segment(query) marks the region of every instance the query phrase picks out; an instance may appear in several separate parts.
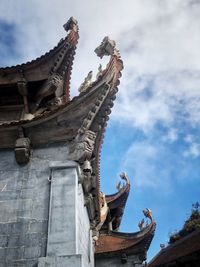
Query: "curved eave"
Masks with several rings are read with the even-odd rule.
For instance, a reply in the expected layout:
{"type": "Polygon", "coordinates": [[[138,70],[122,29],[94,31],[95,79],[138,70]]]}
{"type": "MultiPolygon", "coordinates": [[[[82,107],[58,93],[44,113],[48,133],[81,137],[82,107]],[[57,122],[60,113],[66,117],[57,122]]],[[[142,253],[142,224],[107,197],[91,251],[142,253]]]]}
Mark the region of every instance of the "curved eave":
{"type": "Polygon", "coordinates": [[[200,231],[195,231],[190,234],[182,238],[174,243],[170,245],[165,248],[161,249],[161,251],[148,263],[148,267],[164,266],[165,264],[169,264],[178,260],[179,260],[184,257],[191,256],[195,253],[199,253],[200,251],[200,231]]]}
{"type": "Polygon", "coordinates": [[[0,85],[3,86],[3,85],[7,86],[10,84],[14,84],[18,82],[21,78],[21,71],[25,77],[27,82],[32,82],[47,79],[50,71],[58,59],[59,53],[66,44],[69,46],[71,60],[73,60],[74,50],[75,52],[77,42],[79,37],[77,32],[70,30],[69,34],[63,39],[61,39],[59,43],[52,49],[43,55],[31,61],[13,66],[0,68],[0,85]]]}
{"type": "Polygon", "coordinates": [[[125,186],[120,189],[117,193],[110,195],[106,195],[106,201],[110,211],[110,213],[109,213],[111,217],[110,219],[112,222],[112,224],[113,230],[117,230],[119,227],[120,226],[124,211],[127,200],[129,195],[130,189],[130,184],[128,181],[125,186]]]}
{"type": "MultiPolygon", "coordinates": [[[[51,59],[55,57],[55,56],[60,50],[64,45],[67,40],[67,36],[66,38],[60,41],[55,47],[51,49],[43,55],[25,63],[19,64],[14,66],[2,67],[0,69],[0,83],[5,85],[7,84],[14,83],[18,81],[19,73],[20,70],[26,71],[31,69],[32,70],[34,71],[34,69],[39,67],[40,65],[45,64],[47,65],[51,59]],[[9,75],[15,75],[15,79],[9,80],[9,75]]],[[[48,68],[45,74],[47,75],[48,71],[49,68],[48,68]]],[[[44,78],[43,75],[42,78],[44,78]]],[[[31,81],[35,79],[30,80],[31,81]]]]}
{"type": "MultiPolygon", "coordinates": [[[[76,127],[70,137],[70,141],[76,136],[78,129],[93,131],[96,135],[93,153],[92,168],[94,170],[96,178],[96,193],[98,224],[101,220],[100,215],[100,165],[101,150],[104,134],[114,100],[115,100],[118,89],[117,88],[123,67],[123,63],[118,53],[111,56],[106,68],[102,73],[102,75],[83,92],[65,104],[53,107],[53,110],[49,111],[47,110],[30,120],[24,120],[7,122],[0,124],[0,130],[6,135],[8,134],[3,130],[10,131],[16,131],[20,125],[26,132],[32,143],[32,138],[34,138],[34,146],[41,142],[41,137],[46,132],[45,138],[42,142],[53,142],[56,140],[48,138],[51,136],[49,125],[52,123],[55,132],[58,127],[59,129],[56,134],[61,134],[60,129],[69,127],[69,131],[65,129],[65,134],[63,136],[59,136],[59,141],[65,141],[67,137],[68,132],[70,132],[74,122],[77,123],[76,127]],[[34,136],[37,129],[39,128],[39,134],[40,138],[37,138],[37,136],[33,137],[32,131],[34,126],[34,136]],[[80,108],[85,108],[83,113],[80,108]],[[45,125],[47,125],[47,130],[45,130],[45,125]],[[59,116],[59,123],[57,119],[59,116]],[[72,125],[69,124],[73,121],[72,125]]],[[[14,142],[9,142],[10,147],[14,146],[14,142]]],[[[11,138],[15,139],[11,135],[11,138]]]]}
{"type": "Polygon", "coordinates": [[[126,185],[120,189],[117,193],[109,195],[106,195],[106,201],[110,209],[114,209],[120,206],[121,207],[125,207],[126,202],[130,191],[130,183],[126,183],[126,185]]]}
{"type": "Polygon", "coordinates": [[[128,255],[132,255],[140,253],[146,253],[149,247],[155,232],[156,225],[154,221],[150,224],[150,225],[141,231],[136,233],[128,233],[116,232],[112,231],[108,233],[110,234],[101,235],[98,240],[96,244],[95,251],[96,256],[109,255],[115,255],[125,253],[128,255]]]}
{"type": "MultiPolygon", "coordinates": [[[[79,105],[83,101],[90,98],[94,93],[99,91],[101,87],[103,87],[109,80],[107,78],[109,69],[115,66],[112,61],[112,56],[111,59],[101,78],[92,83],[92,85],[83,93],[81,93],[70,101],[64,104],[58,106],[52,107],[52,110],[47,110],[31,119],[25,119],[17,120],[2,122],[0,124],[0,129],[3,128],[11,129],[15,129],[19,126],[25,128],[29,128],[33,126],[38,125],[45,122],[50,120],[66,112],[68,112],[75,106],[79,105]]],[[[99,125],[98,131],[99,135],[98,142],[100,143],[103,138],[103,134],[105,130],[106,124],[105,122],[108,120],[108,115],[111,111],[110,110],[113,105],[113,101],[114,101],[117,90],[117,86],[115,86],[117,82],[119,83],[118,79],[110,89],[110,91],[106,99],[106,106],[104,102],[100,109],[104,109],[102,114],[101,112],[101,122],[98,117],[99,113],[95,118],[95,120],[92,124],[90,128],[94,128],[96,132],[99,125]]],[[[115,77],[118,76],[114,71],[110,74],[115,77]]],[[[120,60],[120,61],[122,65],[122,61],[120,60]]],[[[121,71],[119,76],[121,76],[121,71]]]]}
{"type": "MultiPolygon", "coordinates": [[[[98,192],[100,192],[100,169],[101,151],[104,138],[105,130],[106,130],[107,122],[109,119],[109,115],[114,104],[114,100],[116,99],[116,95],[118,91],[118,86],[120,83],[121,72],[123,68],[123,63],[119,56],[113,55],[110,60],[105,71],[104,70],[104,74],[107,78],[106,81],[110,86],[109,94],[108,95],[102,106],[102,111],[101,116],[97,116],[94,122],[92,129],[98,128],[96,141],[95,143],[95,147],[94,154],[96,155],[93,163],[97,178],[97,184],[98,192]]],[[[99,220],[100,221],[101,220],[100,215],[100,207],[99,209],[99,214],[98,212],[99,220]]]]}

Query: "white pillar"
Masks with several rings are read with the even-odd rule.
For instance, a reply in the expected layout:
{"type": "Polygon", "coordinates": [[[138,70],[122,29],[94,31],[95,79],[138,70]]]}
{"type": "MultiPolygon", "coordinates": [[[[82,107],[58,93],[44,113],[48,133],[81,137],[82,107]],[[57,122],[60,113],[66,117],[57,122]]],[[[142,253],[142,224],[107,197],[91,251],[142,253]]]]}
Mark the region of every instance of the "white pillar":
{"type": "MultiPolygon", "coordinates": [[[[76,162],[70,161],[66,162],[53,162],[50,164],[51,174],[50,180],[51,184],[50,189],[49,213],[48,236],[46,258],[40,258],[38,266],[41,267],[47,266],[54,267],[63,267],[67,266],[74,267],[80,267],[84,266],[83,263],[82,256],[78,248],[78,215],[77,213],[79,209],[78,192],[78,180],[80,175],[80,171],[79,166],[76,162]]],[[[82,229],[86,231],[90,229],[88,229],[82,229]]]]}

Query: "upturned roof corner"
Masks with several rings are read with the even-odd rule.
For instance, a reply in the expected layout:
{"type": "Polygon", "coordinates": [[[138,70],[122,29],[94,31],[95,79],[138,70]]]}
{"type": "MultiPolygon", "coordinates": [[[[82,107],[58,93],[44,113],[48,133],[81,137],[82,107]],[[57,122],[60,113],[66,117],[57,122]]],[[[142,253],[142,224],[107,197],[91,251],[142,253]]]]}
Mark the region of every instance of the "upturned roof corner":
{"type": "Polygon", "coordinates": [[[144,226],[144,220],[139,223],[140,232],[135,233],[127,233],[118,232],[130,190],[130,181],[126,172],[120,175],[122,182],[117,185],[118,192],[111,195],[104,195],[100,190],[100,167],[101,149],[107,124],[118,90],[123,64],[119,52],[116,48],[116,42],[105,36],[101,44],[94,50],[98,57],[109,56],[109,60],[104,70],[100,63],[96,77],[93,82],[91,70],[79,88],[79,94],[70,100],[70,84],[73,61],[79,37],[78,22],[72,17],[63,26],[68,35],[59,41],[58,45],[44,55],[27,63],[10,67],[0,68],[0,134],[1,140],[0,149],[7,148],[14,149],[17,164],[27,164],[31,159],[31,149],[54,143],[61,143],[67,145],[67,159],[77,162],[81,168],[81,177],[79,181],[82,185],[91,228],[96,245],[96,255],[111,253],[145,253],[153,237],[156,225],[150,210],[146,209],[143,214],[150,219],[150,224],[144,226]]]}

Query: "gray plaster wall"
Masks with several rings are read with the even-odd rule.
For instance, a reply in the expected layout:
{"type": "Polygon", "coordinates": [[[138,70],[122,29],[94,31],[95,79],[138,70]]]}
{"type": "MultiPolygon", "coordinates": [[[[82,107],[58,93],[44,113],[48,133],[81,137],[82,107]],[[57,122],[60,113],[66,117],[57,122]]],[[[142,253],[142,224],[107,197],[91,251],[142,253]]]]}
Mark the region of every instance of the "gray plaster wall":
{"type": "Polygon", "coordinates": [[[84,199],[83,194],[83,190],[81,184],[79,184],[78,187],[78,201],[77,205],[78,209],[77,210],[77,215],[78,235],[77,234],[78,241],[78,253],[82,254],[83,260],[83,266],[86,267],[90,267],[94,266],[94,253],[92,237],[92,233],[90,230],[90,225],[86,207],[83,208],[84,199]]]}
{"type": "Polygon", "coordinates": [[[96,258],[95,263],[95,267],[142,267],[144,266],[138,258],[137,256],[132,255],[127,257],[127,262],[122,264],[120,255],[116,255],[112,257],[100,257],[96,258]]]}
{"type": "MultiPolygon", "coordinates": [[[[34,266],[38,266],[39,257],[43,263],[47,258],[47,253],[48,235],[49,227],[53,227],[54,221],[49,226],[49,213],[50,209],[52,184],[50,180],[52,175],[52,170],[50,166],[56,162],[62,161],[67,163],[67,153],[68,151],[67,146],[61,145],[53,146],[53,145],[33,150],[30,162],[24,166],[20,166],[16,163],[13,150],[0,150],[0,267],[10,266],[8,267],[17,266],[23,267],[34,266]]],[[[84,206],[82,186],[78,184],[78,179],[77,168],[72,169],[76,178],[76,189],[74,192],[76,207],[72,205],[67,207],[72,209],[76,208],[75,212],[76,216],[71,221],[71,225],[68,220],[69,232],[75,228],[74,223],[76,223],[76,232],[74,236],[76,244],[73,252],[65,251],[60,259],[57,259],[56,251],[50,258],[52,263],[44,266],[65,266],[60,263],[69,259],[70,267],[77,266],[77,263],[74,265],[70,262],[81,262],[81,266],[93,266],[93,247],[90,235],[89,222],[87,212],[84,206]],[[89,251],[91,254],[89,258],[89,251]]],[[[68,203],[71,204],[70,199],[68,199],[68,203]]],[[[64,238],[68,239],[67,234],[64,238]]]]}

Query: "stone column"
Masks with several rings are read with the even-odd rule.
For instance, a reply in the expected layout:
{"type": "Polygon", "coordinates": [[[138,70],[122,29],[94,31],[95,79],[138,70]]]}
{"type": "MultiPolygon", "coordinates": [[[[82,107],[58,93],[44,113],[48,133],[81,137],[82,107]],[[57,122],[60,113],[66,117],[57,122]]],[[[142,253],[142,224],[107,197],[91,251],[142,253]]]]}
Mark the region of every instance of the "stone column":
{"type": "MultiPolygon", "coordinates": [[[[66,162],[54,162],[50,165],[51,171],[51,184],[49,212],[49,216],[48,235],[46,258],[40,258],[38,267],[49,266],[56,266],[60,267],[65,266],[75,267],[90,266],[83,263],[82,254],[79,250],[79,244],[78,236],[80,236],[79,229],[78,214],[77,214],[80,209],[80,204],[78,191],[79,187],[78,180],[80,175],[80,171],[79,167],[77,163],[72,161],[66,162]]],[[[81,229],[84,231],[89,231],[89,227],[88,229],[81,229]]],[[[84,208],[84,203],[81,203],[82,208],[84,208]]]]}

